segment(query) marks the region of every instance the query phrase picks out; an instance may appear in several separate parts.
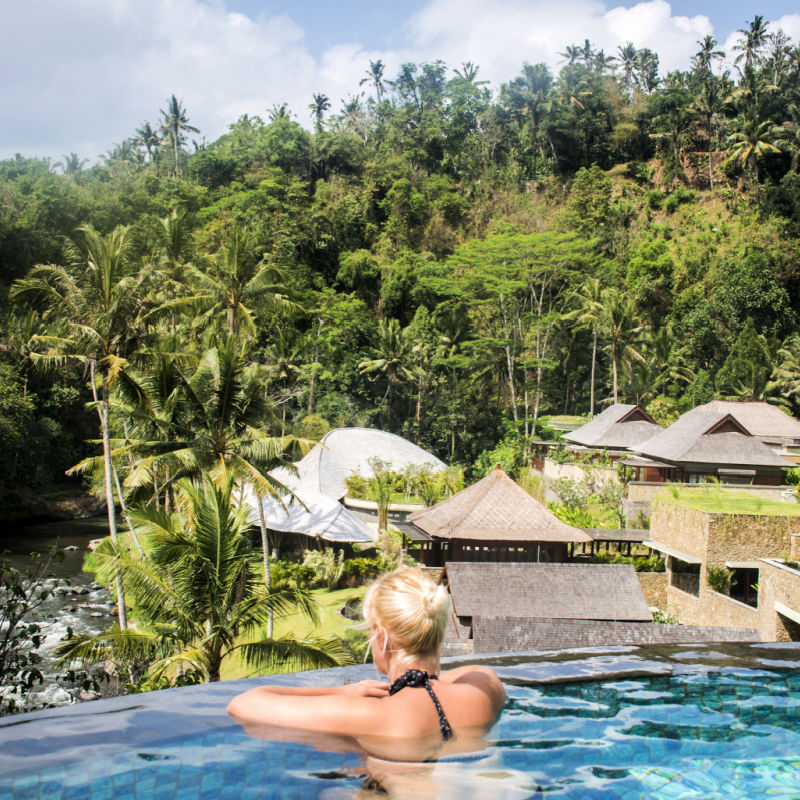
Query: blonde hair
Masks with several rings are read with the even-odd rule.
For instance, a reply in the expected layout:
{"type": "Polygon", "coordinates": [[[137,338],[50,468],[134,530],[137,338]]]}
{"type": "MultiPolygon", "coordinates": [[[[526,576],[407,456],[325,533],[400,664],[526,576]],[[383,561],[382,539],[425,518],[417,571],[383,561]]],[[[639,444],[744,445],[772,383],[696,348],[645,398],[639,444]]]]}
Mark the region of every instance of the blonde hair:
{"type": "Polygon", "coordinates": [[[401,668],[423,660],[428,662],[435,672],[439,672],[439,651],[444,635],[450,601],[448,592],[444,586],[434,584],[419,568],[402,567],[377,579],[369,588],[363,601],[362,612],[367,624],[384,626],[394,642],[395,662],[401,668]]]}

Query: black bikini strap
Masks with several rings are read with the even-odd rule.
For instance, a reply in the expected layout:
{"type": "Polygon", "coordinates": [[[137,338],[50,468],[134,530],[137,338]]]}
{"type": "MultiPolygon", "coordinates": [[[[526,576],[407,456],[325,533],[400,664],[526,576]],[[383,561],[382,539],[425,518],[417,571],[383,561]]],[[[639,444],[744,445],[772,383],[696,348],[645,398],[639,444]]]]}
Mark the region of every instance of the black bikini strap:
{"type": "Polygon", "coordinates": [[[452,730],[439,701],[430,683],[431,679],[437,676],[431,676],[425,671],[411,669],[407,671],[393,682],[389,689],[389,694],[394,695],[402,689],[408,686],[415,688],[420,687],[424,687],[432,700],[436,709],[438,714],[441,732],[444,740],[450,739],[453,734],[452,730]]]}

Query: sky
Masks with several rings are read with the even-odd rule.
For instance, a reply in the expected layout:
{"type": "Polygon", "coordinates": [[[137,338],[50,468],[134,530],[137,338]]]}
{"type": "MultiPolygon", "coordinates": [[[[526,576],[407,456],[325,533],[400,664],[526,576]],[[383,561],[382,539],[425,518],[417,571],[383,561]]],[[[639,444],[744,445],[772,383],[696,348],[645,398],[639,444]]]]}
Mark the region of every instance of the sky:
{"type": "Polygon", "coordinates": [[[687,67],[700,39],[711,33],[729,54],[737,34],[758,12],[769,22],[769,30],[783,29],[795,43],[800,42],[800,9],[796,0],[715,1],[663,0],[421,0],[340,0],[336,2],[289,0],[0,0],[0,159],[20,154],[58,160],[73,152],[92,162],[147,121],[156,128],[171,93],[183,102],[191,123],[202,130],[196,138],[214,141],[242,114],[266,116],[268,109],[285,102],[299,123],[311,127],[309,104],[314,93],[327,93],[336,112],[346,96],[363,91],[358,85],[371,60],[382,59],[391,78],[402,63],[442,59],[452,70],[468,60],[480,66],[479,78],[489,80],[494,88],[516,76],[524,62],[546,61],[557,72],[565,46],[589,39],[610,54],[627,42],[657,51],[663,71],[687,67]]]}

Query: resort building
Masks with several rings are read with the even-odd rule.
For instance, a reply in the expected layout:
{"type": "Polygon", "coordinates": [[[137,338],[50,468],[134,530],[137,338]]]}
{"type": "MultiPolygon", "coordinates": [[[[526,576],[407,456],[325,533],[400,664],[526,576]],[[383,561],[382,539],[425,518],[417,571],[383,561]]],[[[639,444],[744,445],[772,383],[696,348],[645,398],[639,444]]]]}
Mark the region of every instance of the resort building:
{"type": "Polygon", "coordinates": [[[593,540],[588,534],[561,521],[542,504],[511,479],[498,465],[488,476],[437,505],[412,513],[408,519],[409,525],[400,526],[403,533],[418,545],[420,562],[426,566],[441,566],[447,561],[472,562],[565,562],[574,543],[589,543],[593,540]]]}
{"type": "Polygon", "coordinates": [[[567,442],[571,449],[578,451],[605,451],[612,460],[623,456],[636,449],[636,446],[646,441],[664,429],[639,404],[621,404],[617,403],[609,407],[586,424],[562,436],[563,441],[567,442]]]}
{"type": "Polygon", "coordinates": [[[775,405],[760,401],[732,401],[714,400],[698,408],[711,411],[731,414],[744,426],[751,435],[759,439],[779,455],[795,464],[800,463],[800,422],[775,405]]]}
{"type": "MultiPolygon", "coordinates": [[[[710,404],[692,409],[667,428],[634,448],[637,454],[648,460],[643,468],[645,480],[654,482],[705,483],[710,477],[725,483],[781,486],[784,482],[784,472],[794,465],[777,454],[759,438],[751,433],[740,420],[725,408],[714,408],[710,404]]],[[[631,459],[627,464],[636,466],[636,459],[631,459]]]]}
{"type": "Polygon", "coordinates": [[[762,641],[800,641],[800,509],[798,505],[758,499],[746,494],[698,488],[685,490],[679,498],[660,496],[653,503],[650,537],[644,544],[664,555],[666,563],[666,607],[676,613],[682,623],[697,625],[718,625],[757,629],[762,641]]]}
{"type": "Polygon", "coordinates": [[[715,641],[758,641],[756,631],[724,628],[706,628],[654,623],[632,565],[584,564],[551,564],[469,563],[447,562],[439,580],[449,588],[452,605],[445,636],[444,653],[459,654],[537,650],[555,650],[573,647],[715,641]]]}

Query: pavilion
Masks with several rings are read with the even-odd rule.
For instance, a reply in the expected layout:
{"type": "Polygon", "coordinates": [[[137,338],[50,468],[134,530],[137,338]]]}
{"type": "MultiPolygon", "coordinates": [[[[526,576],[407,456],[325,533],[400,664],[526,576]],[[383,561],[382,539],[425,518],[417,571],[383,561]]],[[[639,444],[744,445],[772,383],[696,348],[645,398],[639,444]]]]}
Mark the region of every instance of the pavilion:
{"type": "Polygon", "coordinates": [[[441,566],[446,561],[473,562],[563,562],[567,560],[570,546],[576,543],[589,543],[593,539],[588,534],[561,521],[542,504],[511,479],[498,465],[488,476],[437,505],[413,513],[408,519],[409,524],[398,526],[407,537],[419,545],[420,562],[427,566],[441,566]]]}

